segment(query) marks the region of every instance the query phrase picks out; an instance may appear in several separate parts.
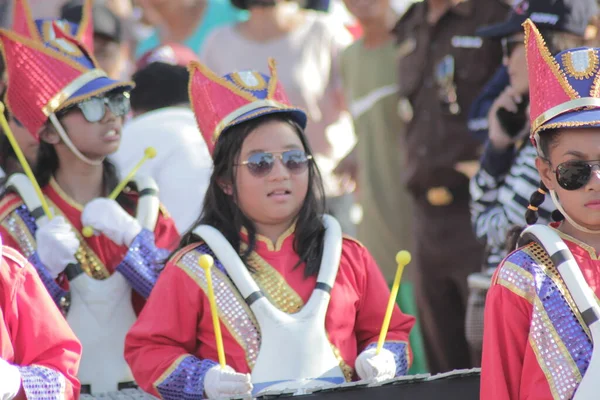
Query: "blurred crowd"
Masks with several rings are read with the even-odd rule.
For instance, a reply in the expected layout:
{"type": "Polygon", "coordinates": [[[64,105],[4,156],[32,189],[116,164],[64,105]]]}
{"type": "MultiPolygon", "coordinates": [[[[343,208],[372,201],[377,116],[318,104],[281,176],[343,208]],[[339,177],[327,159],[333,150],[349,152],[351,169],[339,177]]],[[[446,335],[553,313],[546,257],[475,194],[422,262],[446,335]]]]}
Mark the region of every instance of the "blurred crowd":
{"type": "MultiPolygon", "coordinates": [[[[130,171],[148,145],[159,149],[156,159],[141,168],[158,182],[161,200],[172,215],[178,230],[185,233],[199,214],[213,164],[189,104],[187,64],[198,59],[218,75],[250,69],[268,73],[268,57],[276,59],[280,78],[292,103],[304,109],[309,117],[306,133],[325,183],[328,212],[338,218],[344,232],[358,238],[371,252],[389,282],[397,269],[393,258],[398,250],[407,249],[413,253],[413,262],[406,271],[400,303],[405,312],[417,314],[419,326],[411,339],[417,371],[441,372],[480,365],[484,300],[491,275],[511,247],[510,237],[527,223],[525,213],[539,181],[534,162],[536,154],[528,139],[528,86],[522,23],[528,17],[537,22],[553,53],[586,44],[598,45],[596,0],[425,0],[420,2],[383,0],[95,0],[93,14],[95,58],[110,77],[135,81],[131,97],[132,111],[124,127],[121,145],[112,158],[120,171],[130,171]]],[[[81,1],[30,0],[33,17],[59,17],[77,23],[83,18],[81,1]]],[[[8,119],[29,160],[35,163],[36,145],[18,122],[8,119]]],[[[0,164],[6,175],[19,169],[4,138],[0,142],[0,164]]],[[[11,0],[0,0],[0,24],[9,27],[11,0]]],[[[549,200],[539,206],[539,221],[550,221],[554,207],[549,200]]]]}

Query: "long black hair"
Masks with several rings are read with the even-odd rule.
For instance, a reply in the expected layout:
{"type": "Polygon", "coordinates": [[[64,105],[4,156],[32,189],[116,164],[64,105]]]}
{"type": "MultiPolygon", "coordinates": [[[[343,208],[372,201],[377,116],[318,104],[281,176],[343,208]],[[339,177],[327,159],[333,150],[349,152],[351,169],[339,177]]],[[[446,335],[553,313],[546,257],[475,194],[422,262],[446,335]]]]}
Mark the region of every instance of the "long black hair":
{"type": "MultiPolygon", "coordinates": [[[[210,182],[204,201],[202,214],[192,227],[202,224],[213,226],[221,232],[241,257],[243,262],[247,265],[247,259],[254,249],[256,242],[256,229],[254,224],[240,209],[237,204],[236,173],[235,165],[238,161],[243,143],[247,136],[262,124],[272,121],[285,122],[294,128],[307,154],[311,154],[311,150],[302,128],[285,113],[275,113],[256,118],[232,127],[223,132],[216,143],[213,155],[214,167],[210,182]],[[240,232],[244,226],[248,233],[248,249],[242,253],[240,232]],[[218,183],[227,182],[232,184],[233,194],[228,196],[218,183]]],[[[305,277],[318,275],[323,249],[323,237],[325,229],[321,217],[325,209],[325,198],[321,175],[315,163],[311,161],[308,169],[309,181],[307,194],[296,219],[294,250],[300,257],[301,262],[306,262],[305,277]]],[[[175,252],[191,243],[197,242],[199,238],[190,231],[183,236],[179,247],[175,252]]]]}
{"type": "MultiPolygon", "coordinates": [[[[40,139],[40,144],[38,148],[37,159],[36,164],[33,170],[36,180],[41,187],[47,186],[54,175],[60,166],[60,161],[57,153],[53,145],[40,139]]],[[[106,194],[110,193],[119,183],[119,177],[115,166],[107,157],[103,161],[103,192],[106,194]]],[[[122,191],[118,196],[116,200],[123,208],[130,210],[134,207],[133,201],[122,191]]],[[[44,129],[55,129],[49,123],[44,129]]]]}

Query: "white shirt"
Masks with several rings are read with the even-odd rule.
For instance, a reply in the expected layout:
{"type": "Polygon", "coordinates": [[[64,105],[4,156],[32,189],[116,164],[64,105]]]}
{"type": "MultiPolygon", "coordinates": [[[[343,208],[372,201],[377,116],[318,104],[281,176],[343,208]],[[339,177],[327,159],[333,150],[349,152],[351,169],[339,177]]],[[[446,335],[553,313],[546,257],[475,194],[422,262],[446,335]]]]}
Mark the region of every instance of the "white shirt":
{"type": "Polygon", "coordinates": [[[204,198],[209,183],[213,163],[204,139],[200,133],[192,110],[184,107],[168,107],[143,114],[127,122],[123,128],[121,144],[118,151],[110,157],[116,165],[121,176],[124,177],[142,158],[147,147],[152,146],[158,151],[156,157],[145,162],[137,174],[151,176],[159,186],[159,198],[171,215],[179,232],[183,233],[188,230],[200,215],[204,198]]]}

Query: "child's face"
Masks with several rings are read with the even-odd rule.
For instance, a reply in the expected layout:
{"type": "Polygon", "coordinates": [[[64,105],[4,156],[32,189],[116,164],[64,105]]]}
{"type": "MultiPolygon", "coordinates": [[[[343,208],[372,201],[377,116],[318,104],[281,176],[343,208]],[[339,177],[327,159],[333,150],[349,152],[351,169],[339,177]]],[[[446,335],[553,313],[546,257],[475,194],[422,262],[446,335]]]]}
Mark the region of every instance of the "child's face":
{"type": "Polygon", "coordinates": [[[291,170],[284,165],[280,157],[282,153],[295,150],[295,154],[304,154],[304,147],[294,128],[285,122],[277,121],[271,121],[261,125],[248,135],[244,141],[237,161],[236,174],[237,201],[242,212],[257,225],[281,225],[291,224],[298,214],[307,195],[309,180],[308,164],[291,170]],[[269,172],[260,176],[252,172],[251,166],[241,164],[255,158],[262,153],[271,153],[275,156],[272,168],[269,172]]]}
{"type": "Polygon", "coordinates": [[[600,224],[600,128],[580,129],[561,129],[556,141],[550,146],[548,156],[550,163],[537,158],[536,163],[542,180],[550,190],[555,190],[561,204],[568,215],[582,226],[597,230],[600,224]],[[583,187],[573,190],[567,190],[558,183],[556,171],[558,167],[563,184],[572,184],[571,189],[583,183],[583,187]],[[586,165],[595,163],[590,174],[586,165]],[[585,176],[590,176],[588,181],[585,176]]]}

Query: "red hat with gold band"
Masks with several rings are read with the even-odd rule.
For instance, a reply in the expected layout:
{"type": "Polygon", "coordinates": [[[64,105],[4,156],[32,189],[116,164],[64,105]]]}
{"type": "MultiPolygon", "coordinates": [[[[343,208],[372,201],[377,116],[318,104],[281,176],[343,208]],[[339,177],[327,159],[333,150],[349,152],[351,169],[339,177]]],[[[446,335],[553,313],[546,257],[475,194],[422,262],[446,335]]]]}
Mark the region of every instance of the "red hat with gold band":
{"type": "Polygon", "coordinates": [[[600,49],[594,48],[577,48],[564,51],[553,57],[549,51],[542,36],[535,25],[530,19],[524,23],[525,33],[525,41],[529,77],[530,99],[531,139],[536,147],[539,142],[539,136],[544,130],[574,127],[600,127],[600,49]]]}
{"type": "Polygon", "coordinates": [[[29,131],[36,139],[40,130],[46,123],[50,115],[61,109],[89,98],[119,88],[128,91],[133,87],[133,82],[121,82],[110,79],[98,65],[91,52],[93,44],[93,28],[91,24],[91,1],[87,0],[81,24],[77,25],[61,20],[33,20],[26,0],[14,0],[13,30],[0,29],[0,45],[5,61],[8,80],[5,102],[11,112],[29,131]]]}
{"type": "Polygon", "coordinates": [[[291,105],[281,84],[278,80],[274,59],[269,59],[268,64],[270,71],[270,77],[255,71],[234,72],[220,77],[201,63],[197,62],[190,63],[189,95],[199,128],[207,144],[211,154],[220,135],[233,126],[267,114],[286,113],[304,129],[307,122],[307,117],[304,111],[291,105]]]}

